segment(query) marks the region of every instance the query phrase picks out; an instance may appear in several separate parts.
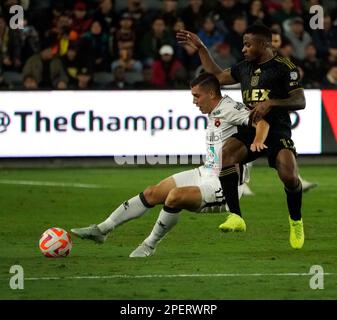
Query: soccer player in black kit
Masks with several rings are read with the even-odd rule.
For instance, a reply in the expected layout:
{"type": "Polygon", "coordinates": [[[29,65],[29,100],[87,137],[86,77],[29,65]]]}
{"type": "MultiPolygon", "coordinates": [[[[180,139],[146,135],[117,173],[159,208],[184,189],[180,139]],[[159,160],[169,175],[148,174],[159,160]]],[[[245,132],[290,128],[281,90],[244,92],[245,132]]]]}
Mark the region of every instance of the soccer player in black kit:
{"type": "MultiPolygon", "coordinates": [[[[265,26],[256,24],[247,28],[243,36],[243,47],[242,52],[245,59],[232,67],[228,69],[223,70],[214,62],[207,49],[197,35],[186,30],[180,30],[177,34],[178,41],[189,45],[197,49],[204,69],[217,77],[222,85],[241,83],[243,102],[251,107],[251,120],[255,122],[263,118],[270,124],[270,130],[266,141],[269,166],[276,169],[285,189],[289,214],[290,232],[290,243],[292,248],[301,249],[304,243],[304,231],[301,211],[302,201],[302,186],[298,176],[295,147],[291,137],[291,123],[288,111],[305,109],[305,99],[303,89],[299,82],[299,73],[295,65],[287,59],[275,54],[271,43],[272,37],[271,31],[265,26]]],[[[255,160],[261,153],[255,155],[249,151],[249,146],[254,136],[254,132],[242,128],[239,132],[228,139],[223,148],[222,157],[222,170],[220,180],[231,213],[227,217],[226,221],[218,227],[223,231],[244,231],[237,189],[239,174],[232,168],[239,163],[245,163],[255,160]]]]}

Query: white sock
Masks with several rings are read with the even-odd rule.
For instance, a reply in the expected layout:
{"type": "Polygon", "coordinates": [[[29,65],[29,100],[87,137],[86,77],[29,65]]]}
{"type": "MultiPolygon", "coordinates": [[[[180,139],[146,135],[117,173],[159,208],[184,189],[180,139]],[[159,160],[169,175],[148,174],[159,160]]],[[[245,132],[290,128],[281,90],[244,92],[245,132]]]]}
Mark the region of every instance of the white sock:
{"type": "Polygon", "coordinates": [[[152,207],[148,206],[145,206],[143,202],[140,198],[140,195],[138,195],[120,205],[116,210],[112,212],[110,216],[102,223],[98,224],[98,228],[105,234],[116,228],[118,226],[130,220],[141,217],[141,216],[152,207]]]}
{"type": "Polygon", "coordinates": [[[153,248],[157,247],[156,246],[171,229],[177,224],[180,214],[179,212],[171,213],[172,212],[167,212],[167,207],[164,207],[160,212],[160,213],[151,233],[144,241],[146,244],[153,248]]]}

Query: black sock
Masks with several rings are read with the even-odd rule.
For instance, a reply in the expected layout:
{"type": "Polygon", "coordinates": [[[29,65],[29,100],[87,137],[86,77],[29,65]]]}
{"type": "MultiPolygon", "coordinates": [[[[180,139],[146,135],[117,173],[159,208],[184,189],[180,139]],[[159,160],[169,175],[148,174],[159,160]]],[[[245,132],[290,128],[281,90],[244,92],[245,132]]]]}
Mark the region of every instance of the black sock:
{"type": "Polygon", "coordinates": [[[236,170],[236,166],[230,166],[222,169],[219,177],[222,189],[223,189],[223,195],[231,213],[233,213],[237,214],[241,216],[241,212],[239,203],[238,188],[238,184],[239,176],[236,170]]]}
{"type": "Polygon", "coordinates": [[[302,196],[302,185],[300,180],[298,180],[298,185],[295,189],[290,189],[284,188],[287,196],[287,200],[288,208],[291,219],[297,221],[301,219],[302,196]]]}
{"type": "Polygon", "coordinates": [[[182,211],[182,209],[167,207],[169,206],[164,205],[163,208],[163,209],[165,212],[174,214],[175,213],[180,213],[178,212],[182,211]]]}
{"type": "Polygon", "coordinates": [[[146,208],[153,208],[154,206],[149,204],[145,198],[144,194],[143,193],[142,191],[139,195],[141,201],[146,208]]]}

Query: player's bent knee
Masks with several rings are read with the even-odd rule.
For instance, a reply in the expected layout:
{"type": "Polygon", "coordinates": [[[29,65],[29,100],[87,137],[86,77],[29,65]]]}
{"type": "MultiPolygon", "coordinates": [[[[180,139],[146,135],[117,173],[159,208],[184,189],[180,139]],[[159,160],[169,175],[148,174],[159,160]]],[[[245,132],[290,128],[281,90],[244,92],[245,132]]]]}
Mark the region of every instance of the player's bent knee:
{"type": "Polygon", "coordinates": [[[240,154],[242,153],[238,153],[234,150],[230,148],[226,149],[224,148],[222,151],[222,166],[225,167],[234,165],[240,162],[240,161],[245,157],[240,154]]]}
{"type": "Polygon", "coordinates": [[[165,205],[171,208],[180,208],[183,201],[183,192],[178,188],[173,188],[169,193],[165,201],[165,205]]]}
{"type": "Polygon", "coordinates": [[[223,165],[227,164],[227,166],[231,165],[235,165],[238,161],[237,158],[231,155],[226,156],[223,160],[223,165]]]}
{"type": "Polygon", "coordinates": [[[143,194],[147,202],[151,205],[155,205],[160,203],[158,188],[157,186],[148,186],[143,192],[143,194]]]}
{"type": "Polygon", "coordinates": [[[233,165],[242,161],[242,160],[246,155],[248,151],[244,144],[240,141],[234,138],[230,138],[227,143],[223,146],[222,151],[222,166],[224,167],[233,165]]]}
{"type": "Polygon", "coordinates": [[[290,189],[298,187],[299,179],[297,175],[290,174],[286,174],[281,177],[282,181],[286,188],[290,189]]]}

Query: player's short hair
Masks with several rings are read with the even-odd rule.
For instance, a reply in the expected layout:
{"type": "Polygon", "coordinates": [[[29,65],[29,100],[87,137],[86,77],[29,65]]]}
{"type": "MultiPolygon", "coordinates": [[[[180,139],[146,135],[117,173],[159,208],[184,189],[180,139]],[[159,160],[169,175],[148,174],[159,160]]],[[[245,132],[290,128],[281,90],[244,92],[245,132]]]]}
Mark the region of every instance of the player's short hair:
{"type": "Polygon", "coordinates": [[[279,31],[275,29],[271,29],[271,34],[274,35],[280,35],[281,37],[281,35],[280,31],[279,31]]]}
{"type": "Polygon", "coordinates": [[[204,72],[199,75],[192,80],[191,79],[190,86],[192,88],[198,85],[208,90],[213,90],[218,96],[222,96],[221,95],[220,83],[216,76],[210,73],[206,72],[204,72]]]}
{"type": "Polygon", "coordinates": [[[250,26],[249,26],[244,33],[245,34],[252,34],[259,37],[260,38],[267,42],[271,42],[272,40],[272,33],[270,29],[266,26],[262,24],[254,24],[250,26]]]}

